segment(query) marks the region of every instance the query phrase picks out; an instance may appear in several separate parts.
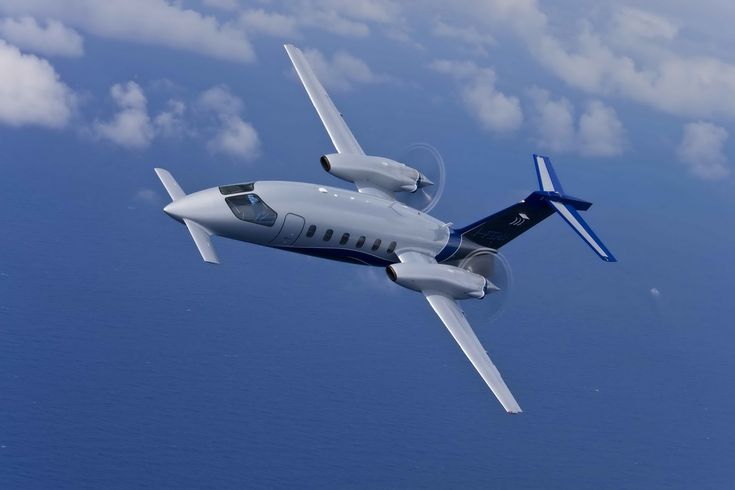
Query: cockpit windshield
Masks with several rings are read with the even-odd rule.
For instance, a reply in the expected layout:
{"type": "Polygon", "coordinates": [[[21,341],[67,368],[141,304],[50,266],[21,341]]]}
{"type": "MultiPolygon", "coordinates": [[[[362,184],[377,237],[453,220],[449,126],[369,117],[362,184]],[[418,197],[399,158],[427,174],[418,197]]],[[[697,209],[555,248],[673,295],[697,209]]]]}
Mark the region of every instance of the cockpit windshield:
{"type": "Polygon", "coordinates": [[[254,189],[254,183],[239,183],[241,184],[236,184],[221,186],[219,188],[220,193],[223,195],[228,195],[241,193],[248,192],[252,192],[254,189]]]}
{"type": "Polygon", "coordinates": [[[242,195],[234,196],[225,199],[233,213],[238,219],[266,226],[272,226],[275,222],[277,218],[277,213],[266,204],[255,194],[246,194],[242,195]]]}

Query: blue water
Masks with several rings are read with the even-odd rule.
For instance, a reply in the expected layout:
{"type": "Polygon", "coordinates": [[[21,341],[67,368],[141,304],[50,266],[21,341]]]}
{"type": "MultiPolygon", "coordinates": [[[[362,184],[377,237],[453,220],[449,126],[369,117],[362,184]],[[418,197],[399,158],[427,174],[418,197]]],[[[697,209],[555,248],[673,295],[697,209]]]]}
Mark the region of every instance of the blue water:
{"type": "MultiPolygon", "coordinates": [[[[617,207],[601,205],[592,218],[621,262],[615,266],[598,261],[560,221],[544,223],[529,237],[507,247],[517,283],[508,309],[498,321],[487,325],[475,305],[469,311],[479,335],[526,413],[506,415],[421,297],[387,282],[381,271],[217,240],[223,266],[203,265],[184,229],[161,213],[160,206],[131,199],[130,181],[157,185],[149,166],[112,162],[102,172],[99,161],[74,169],[45,167],[42,179],[32,161],[16,167],[13,176],[1,183],[0,332],[0,485],[3,489],[164,488],[693,488],[726,489],[735,487],[734,367],[728,230],[713,233],[697,227],[696,217],[655,208],[642,215],[635,193],[617,207]],[[663,292],[657,301],[647,291],[654,285],[663,292]]],[[[459,221],[477,217],[477,206],[499,207],[505,195],[467,209],[462,195],[483,195],[471,182],[467,190],[449,186],[440,213],[459,221]]],[[[613,187],[598,192],[603,203],[615,201],[613,187]]],[[[53,158],[53,142],[42,152],[53,158]]]]}

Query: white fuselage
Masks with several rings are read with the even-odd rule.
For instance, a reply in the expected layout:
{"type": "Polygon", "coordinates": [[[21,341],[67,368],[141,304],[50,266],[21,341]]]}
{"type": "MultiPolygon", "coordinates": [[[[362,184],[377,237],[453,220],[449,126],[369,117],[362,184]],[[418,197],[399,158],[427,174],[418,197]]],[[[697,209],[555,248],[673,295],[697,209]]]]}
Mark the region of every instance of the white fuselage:
{"type": "Polygon", "coordinates": [[[188,218],[195,221],[216,235],[233,239],[336,260],[374,265],[383,265],[398,262],[396,251],[415,250],[434,257],[448,244],[450,233],[448,225],[428,215],[401,203],[350,190],[307,183],[276,181],[255,181],[253,191],[223,195],[219,188],[213,188],[190,194],[168,206],[165,212],[178,219],[188,218]],[[273,211],[272,223],[262,224],[238,218],[226,199],[253,193],[273,211]]]}

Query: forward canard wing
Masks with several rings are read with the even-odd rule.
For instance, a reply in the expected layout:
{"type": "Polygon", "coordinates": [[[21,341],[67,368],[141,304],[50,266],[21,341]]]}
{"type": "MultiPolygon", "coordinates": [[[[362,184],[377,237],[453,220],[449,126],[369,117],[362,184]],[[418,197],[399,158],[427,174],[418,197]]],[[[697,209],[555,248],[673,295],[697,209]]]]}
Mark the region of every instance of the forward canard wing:
{"type": "MultiPolygon", "coordinates": [[[[461,308],[455,300],[446,293],[439,290],[421,290],[431,306],[477,371],[508,413],[520,413],[522,410],[507,386],[468,322],[461,308]]],[[[400,261],[404,264],[436,264],[435,259],[427,255],[412,251],[398,254],[400,261]]]]}
{"type": "MultiPolygon", "coordinates": [[[[312,69],[302,51],[293,45],[288,44],[284,46],[293,65],[333,144],[339,154],[352,155],[370,158],[375,157],[367,157],[348,126],[341,113],[336,107],[312,69]]],[[[359,192],[374,195],[391,201],[395,200],[393,193],[372,182],[362,182],[356,181],[355,184],[359,192]]]]}
{"type": "Polygon", "coordinates": [[[210,238],[212,233],[203,226],[191,219],[184,217],[177,211],[177,207],[188,198],[187,196],[170,172],[161,168],[154,168],[155,172],[173,201],[164,208],[165,212],[184,224],[190,233],[203,260],[208,263],[219,264],[219,260],[210,238]]]}

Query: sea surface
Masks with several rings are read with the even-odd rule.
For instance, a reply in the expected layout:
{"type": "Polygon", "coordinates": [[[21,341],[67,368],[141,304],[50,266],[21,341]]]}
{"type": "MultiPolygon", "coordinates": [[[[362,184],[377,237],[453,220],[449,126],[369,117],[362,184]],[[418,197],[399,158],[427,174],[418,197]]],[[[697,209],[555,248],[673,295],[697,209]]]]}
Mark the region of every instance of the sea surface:
{"type": "MultiPolygon", "coordinates": [[[[487,323],[480,304],[468,306],[468,316],[525,412],[514,417],[505,413],[422,298],[387,281],[382,270],[325,261],[217,239],[220,267],[202,264],[184,228],[160,212],[165,200],[137,200],[108,180],[102,185],[91,167],[88,180],[78,176],[64,187],[64,169],[50,170],[38,179],[31,166],[1,184],[0,323],[0,489],[390,488],[506,489],[735,489],[735,368],[731,274],[733,268],[727,237],[696,232],[696,221],[670,221],[641,216],[635,197],[616,208],[600,206],[595,218],[621,263],[602,264],[560,221],[541,224],[532,236],[508,247],[506,254],[513,266],[515,287],[506,311],[497,321],[487,323]],[[658,254],[668,244],[666,261],[658,254]]],[[[449,188],[445,200],[462,200],[449,188]]]]}

